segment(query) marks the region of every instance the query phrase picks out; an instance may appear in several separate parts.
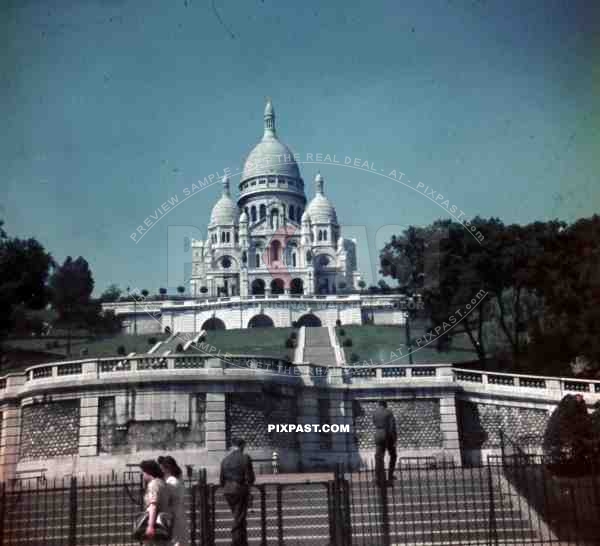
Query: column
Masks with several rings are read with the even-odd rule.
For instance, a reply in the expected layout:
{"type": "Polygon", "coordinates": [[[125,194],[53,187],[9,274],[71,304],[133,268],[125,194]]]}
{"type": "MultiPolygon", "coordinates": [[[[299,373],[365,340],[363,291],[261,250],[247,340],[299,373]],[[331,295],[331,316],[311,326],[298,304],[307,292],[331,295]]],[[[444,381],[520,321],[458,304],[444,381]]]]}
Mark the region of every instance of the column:
{"type": "MultiPolygon", "coordinates": [[[[318,403],[318,396],[315,389],[304,389],[299,397],[298,406],[299,413],[297,422],[301,425],[308,424],[319,424],[318,403]]],[[[304,432],[298,434],[300,446],[300,462],[301,468],[310,468],[312,463],[310,459],[318,456],[320,449],[319,433],[315,432],[304,432]]]]}
{"type": "Polygon", "coordinates": [[[222,392],[206,393],[206,447],[208,451],[209,458],[219,457],[226,451],[226,419],[225,400],[226,394],[222,392]]]}
{"type": "Polygon", "coordinates": [[[456,408],[455,396],[452,392],[451,394],[443,395],[440,399],[440,413],[441,421],[440,425],[443,439],[442,442],[445,458],[454,459],[455,463],[461,465],[461,458],[456,408]]]}
{"type": "Polygon", "coordinates": [[[1,409],[2,417],[2,424],[0,442],[0,482],[6,482],[14,477],[19,458],[20,424],[20,408],[17,406],[5,406],[1,409]]]}
{"type": "Polygon", "coordinates": [[[80,401],[79,445],[79,457],[85,457],[96,456],[98,447],[98,396],[84,396],[80,401]]]}
{"type": "Polygon", "coordinates": [[[331,390],[329,394],[330,398],[330,425],[348,425],[350,432],[348,433],[337,432],[332,434],[332,449],[336,462],[346,463],[350,461],[350,457],[348,441],[351,439],[353,422],[352,415],[352,404],[346,400],[345,391],[331,390]]]}

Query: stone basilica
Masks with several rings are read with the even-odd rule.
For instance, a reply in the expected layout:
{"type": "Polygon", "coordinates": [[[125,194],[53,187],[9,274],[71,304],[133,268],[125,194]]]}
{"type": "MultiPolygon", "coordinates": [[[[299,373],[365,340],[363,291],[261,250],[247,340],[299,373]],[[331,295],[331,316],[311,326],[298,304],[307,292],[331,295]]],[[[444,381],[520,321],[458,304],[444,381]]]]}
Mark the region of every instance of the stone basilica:
{"type": "Polygon", "coordinates": [[[192,240],[193,258],[190,294],[197,297],[238,296],[281,294],[334,294],[339,290],[357,289],[361,278],[357,268],[356,240],[343,238],[334,207],[324,193],[324,178],[317,172],[314,181],[315,196],[308,204],[299,168],[290,149],[278,139],[275,126],[275,112],[269,99],[264,110],[264,133],[261,140],[247,156],[238,188],[237,204],[232,197],[229,178],[222,179],[222,195],[212,209],[206,241],[192,240]]]}

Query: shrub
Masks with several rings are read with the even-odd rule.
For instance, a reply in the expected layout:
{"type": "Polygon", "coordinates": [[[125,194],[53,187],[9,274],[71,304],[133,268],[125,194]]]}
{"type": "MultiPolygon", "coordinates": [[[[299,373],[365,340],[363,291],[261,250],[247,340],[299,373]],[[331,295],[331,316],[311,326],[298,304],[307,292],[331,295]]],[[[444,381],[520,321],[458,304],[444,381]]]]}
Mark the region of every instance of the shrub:
{"type": "Polygon", "coordinates": [[[148,338],[148,344],[152,346],[156,344],[157,342],[157,338],[155,337],[152,337],[148,338]]]}
{"type": "Polygon", "coordinates": [[[184,351],[183,346],[180,342],[176,347],[176,353],[180,353],[184,351]]]}
{"type": "Polygon", "coordinates": [[[286,348],[292,349],[290,348],[295,348],[296,345],[294,340],[290,338],[287,338],[285,344],[286,348]]]}
{"type": "Polygon", "coordinates": [[[289,337],[294,340],[297,338],[297,334],[294,330],[293,332],[291,332],[289,337]]]}
{"type": "Polygon", "coordinates": [[[342,325],[341,321],[342,320],[338,319],[336,321],[336,326],[339,327],[342,325]]]}
{"type": "Polygon", "coordinates": [[[345,336],[345,331],[342,327],[338,332],[339,335],[341,336],[345,336]]]}
{"type": "Polygon", "coordinates": [[[352,339],[350,338],[345,338],[343,342],[343,346],[346,347],[351,347],[352,345],[352,339]]]}
{"type": "Polygon", "coordinates": [[[544,453],[555,463],[562,465],[575,466],[579,465],[588,458],[590,445],[590,438],[592,434],[592,420],[588,412],[583,396],[567,394],[563,398],[550,417],[548,421],[544,435],[543,444],[544,453]]]}
{"type": "Polygon", "coordinates": [[[292,323],[292,327],[294,328],[298,328],[298,321],[293,321],[292,323]]]}
{"type": "Polygon", "coordinates": [[[126,355],[126,350],[124,345],[119,345],[117,348],[117,354],[122,356],[126,355]]]}

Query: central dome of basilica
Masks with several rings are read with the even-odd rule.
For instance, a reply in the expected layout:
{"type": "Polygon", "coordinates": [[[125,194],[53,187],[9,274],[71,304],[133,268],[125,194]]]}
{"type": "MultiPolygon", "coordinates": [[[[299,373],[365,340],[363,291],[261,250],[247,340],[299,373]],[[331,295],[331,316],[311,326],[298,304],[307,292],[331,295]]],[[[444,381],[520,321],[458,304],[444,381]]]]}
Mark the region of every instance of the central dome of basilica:
{"type": "Polygon", "coordinates": [[[275,130],[275,115],[271,101],[269,100],[266,105],[264,114],[265,126],[265,131],[262,139],[249,154],[245,162],[241,180],[244,181],[252,178],[264,176],[282,176],[299,179],[300,175],[299,169],[291,151],[287,146],[278,140],[275,130]]]}

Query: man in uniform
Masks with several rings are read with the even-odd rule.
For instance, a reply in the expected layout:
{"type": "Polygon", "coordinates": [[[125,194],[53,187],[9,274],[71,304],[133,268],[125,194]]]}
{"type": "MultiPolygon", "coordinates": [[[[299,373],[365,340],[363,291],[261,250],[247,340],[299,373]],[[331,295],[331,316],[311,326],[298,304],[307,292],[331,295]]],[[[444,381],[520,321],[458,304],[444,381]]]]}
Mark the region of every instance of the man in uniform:
{"type": "Polygon", "coordinates": [[[397,436],[395,419],[392,411],[387,408],[387,402],[384,400],[379,400],[378,406],[373,415],[373,421],[375,428],[375,442],[376,446],[375,461],[375,471],[378,484],[383,485],[385,482],[385,469],[384,460],[386,450],[389,454],[389,461],[388,480],[391,482],[394,478],[394,473],[397,457],[396,448],[397,436]]]}
{"type": "Polygon", "coordinates": [[[245,441],[239,437],[232,440],[233,450],[222,460],[220,474],[220,483],[224,490],[224,496],[233,514],[232,539],[231,546],[248,546],[247,535],[247,513],[250,496],[250,485],[254,484],[255,478],[251,458],[243,452],[245,445],[245,441]]]}

